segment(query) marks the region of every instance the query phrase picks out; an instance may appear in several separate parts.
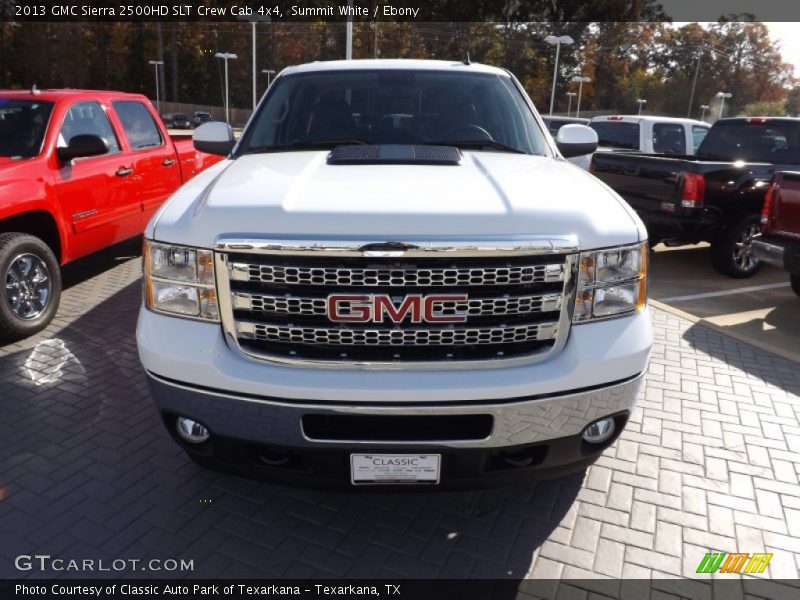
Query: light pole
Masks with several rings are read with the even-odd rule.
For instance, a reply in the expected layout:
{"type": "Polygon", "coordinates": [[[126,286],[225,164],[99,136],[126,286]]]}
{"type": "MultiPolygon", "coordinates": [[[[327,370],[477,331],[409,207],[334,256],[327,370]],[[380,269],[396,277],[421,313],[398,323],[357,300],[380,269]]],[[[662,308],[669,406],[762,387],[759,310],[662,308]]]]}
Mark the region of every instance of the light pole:
{"type": "Polygon", "coordinates": [[[155,60],[150,60],[148,64],[154,65],[155,69],[155,81],[156,103],[157,112],[161,117],[160,104],[159,76],[158,71],[159,65],[163,66],[165,61],[155,60]]]}
{"type": "Polygon", "coordinates": [[[700,107],[702,112],[701,113],[701,121],[704,121],[705,114],[709,107],[708,105],[701,105],[700,107]]]}
{"type": "Polygon", "coordinates": [[[716,95],[717,98],[720,98],[721,102],[720,101],[719,118],[720,120],[723,116],[725,99],[733,97],[731,93],[721,92],[717,92],[716,95]]]}
{"type": "Polygon", "coordinates": [[[271,76],[275,74],[276,71],[271,69],[262,69],[260,73],[268,75],[267,76],[267,91],[269,87],[271,80],[271,76]]]}
{"type": "Polygon", "coordinates": [[[647,103],[647,99],[637,99],[636,101],[638,105],[638,115],[641,115],[642,107],[643,105],[647,103]]]}
{"type": "Polygon", "coordinates": [[[574,43],[574,40],[568,36],[559,36],[549,35],[544,38],[545,42],[552,45],[556,45],[556,53],[552,85],[550,107],[549,113],[552,117],[554,107],[556,83],[557,81],[558,65],[560,54],[560,48],[562,44],[566,45],[570,45],[574,43]]]}
{"type": "Polygon", "coordinates": [[[228,68],[228,61],[238,59],[237,55],[233,53],[223,53],[217,52],[214,57],[224,60],[225,70],[225,107],[226,123],[230,124],[229,113],[229,91],[228,68]]]}
{"type": "Polygon", "coordinates": [[[571,116],[570,115],[572,98],[577,95],[575,92],[567,92],[566,94],[568,97],[568,106],[567,117],[571,116]]]}
{"type": "Polygon", "coordinates": [[[353,19],[352,15],[353,5],[353,0],[348,0],[348,16],[346,24],[346,60],[352,60],[353,33],[353,19]]]}
{"type": "Polygon", "coordinates": [[[591,78],[587,76],[581,75],[577,75],[572,77],[570,81],[579,83],[579,88],[577,104],[576,111],[576,117],[580,117],[580,107],[582,92],[582,84],[591,82],[591,78]]]}

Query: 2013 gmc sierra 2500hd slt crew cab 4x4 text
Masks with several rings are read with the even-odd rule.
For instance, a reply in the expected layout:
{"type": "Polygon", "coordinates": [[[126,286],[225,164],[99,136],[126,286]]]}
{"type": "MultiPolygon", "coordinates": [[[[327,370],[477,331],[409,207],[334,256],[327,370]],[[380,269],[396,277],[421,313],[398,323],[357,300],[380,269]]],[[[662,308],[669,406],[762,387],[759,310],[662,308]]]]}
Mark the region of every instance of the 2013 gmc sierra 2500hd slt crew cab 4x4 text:
{"type": "Polygon", "coordinates": [[[175,193],[147,226],[145,256],[145,298],[137,329],[139,351],[158,408],[170,433],[194,460],[209,466],[292,483],[345,488],[398,484],[458,488],[514,482],[584,468],[617,438],[633,409],[649,359],[652,331],[646,304],[647,244],[645,228],[629,206],[599,181],[564,158],[594,151],[598,136],[582,124],[562,126],[554,143],[517,79],[504,70],[476,64],[406,60],[318,62],[284,70],[273,83],[237,144],[223,123],[205,124],[196,131],[195,146],[229,156],[175,193]]]}
{"type": "Polygon", "coordinates": [[[37,90],[0,91],[0,272],[5,286],[0,301],[0,338],[21,338],[39,332],[53,319],[59,304],[61,288],[60,265],[64,264],[140,234],[155,211],[172,192],[199,171],[219,161],[220,157],[195,151],[190,140],[171,139],[149,101],[142,95],[105,91],[37,90]]]}

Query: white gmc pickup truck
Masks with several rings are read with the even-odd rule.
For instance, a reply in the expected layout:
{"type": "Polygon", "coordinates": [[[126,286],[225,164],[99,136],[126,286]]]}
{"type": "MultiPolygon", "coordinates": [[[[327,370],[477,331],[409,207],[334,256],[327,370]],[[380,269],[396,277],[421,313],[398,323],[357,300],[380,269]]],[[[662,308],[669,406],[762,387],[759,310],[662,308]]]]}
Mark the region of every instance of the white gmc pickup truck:
{"type": "Polygon", "coordinates": [[[180,188],[153,218],[145,233],[144,296],[137,333],[139,351],[157,406],[170,433],[194,461],[211,467],[294,484],[345,488],[405,484],[451,489],[512,483],[586,468],[618,436],[633,410],[650,354],[652,332],[647,307],[647,231],[629,206],[598,180],[564,159],[595,150],[598,136],[584,125],[563,126],[554,141],[518,81],[507,71],[478,64],[406,60],[318,62],[286,69],[277,77],[237,143],[226,123],[207,123],[196,130],[195,147],[228,157],[180,188]]]}

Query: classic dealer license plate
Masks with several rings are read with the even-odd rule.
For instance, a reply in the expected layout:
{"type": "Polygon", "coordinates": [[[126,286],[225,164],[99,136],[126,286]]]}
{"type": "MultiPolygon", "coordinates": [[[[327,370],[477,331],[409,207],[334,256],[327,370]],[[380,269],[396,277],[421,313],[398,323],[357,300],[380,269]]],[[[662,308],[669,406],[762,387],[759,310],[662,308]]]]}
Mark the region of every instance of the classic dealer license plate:
{"type": "Polygon", "coordinates": [[[351,454],[351,480],[353,484],[438,484],[440,477],[441,454],[426,455],[393,454],[351,454]]]}

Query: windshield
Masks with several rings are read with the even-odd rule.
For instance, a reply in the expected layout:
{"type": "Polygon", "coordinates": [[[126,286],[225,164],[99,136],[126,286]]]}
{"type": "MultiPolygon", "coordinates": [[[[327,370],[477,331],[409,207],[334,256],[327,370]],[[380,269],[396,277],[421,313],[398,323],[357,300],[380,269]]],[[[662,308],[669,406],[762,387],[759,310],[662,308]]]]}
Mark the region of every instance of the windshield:
{"type": "Polygon", "coordinates": [[[639,134],[639,124],[635,123],[616,121],[592,121],[588,125],[597,132],[600,146],[623,149],[631,149],[638,150],[640,145],[639,134]]]}
{"type": "Polygon", "coordinates": [[[491,74],[397,69],[299,73],[282,77],[276,81],[247,131],[238,152],[243,153],[331,147],[341,144],[432,144],[451,145],[473,149],[544,154],[545,142],[522,95],[508,76],[491,74]]]}
{"type": "Polygon", "coordinates": [[[21,100],[14,100],[0,97],[0,156],[15,158],[30,158],[39,154],[53,107],[51,102],[21,100]]]}
{"type": "Polygon", "coordinates": [[[702,157],[730,161],[740,160],[790,164],[800,164],[800,122],[766,120],[768,121],[722,121],[714,124],[700,145],[696,155],[702,157]]]}

